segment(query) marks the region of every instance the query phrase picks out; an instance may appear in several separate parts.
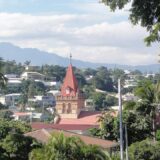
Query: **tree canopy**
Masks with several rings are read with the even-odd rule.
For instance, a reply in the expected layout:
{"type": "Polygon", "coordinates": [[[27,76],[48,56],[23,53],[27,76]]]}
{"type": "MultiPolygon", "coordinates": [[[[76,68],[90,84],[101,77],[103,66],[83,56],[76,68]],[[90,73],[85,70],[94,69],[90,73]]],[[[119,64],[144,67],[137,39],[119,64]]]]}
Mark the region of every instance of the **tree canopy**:
{"type": "Polygon", "coordinates": [[[61,133],[57,134],[53,134],[51,138],[48,143],[41,148],[39,149],[35,149],[31,152],[30,156],[30,160],[71,160],[107,160],[108,158],[106,154],[97,146],[93,145],[87,145],[82,142],[79,138],[75,137],[66,137],[61,133]]]}
{"type": "Polygon", "coordinates": [[[149,33],[149,35],[145,38],[145,42],[149,45],[153,42],[160,41],[160,0],[121,0],[101,0],[101,2],[110,7],[111,10],[114,11],[117,9],[123,9],[126,4],[131,3],[131,7],[129,10],[130,15],[129,16],[130,21],[135,25],[140,24],[141,26],[146,28],[149,33]]]}

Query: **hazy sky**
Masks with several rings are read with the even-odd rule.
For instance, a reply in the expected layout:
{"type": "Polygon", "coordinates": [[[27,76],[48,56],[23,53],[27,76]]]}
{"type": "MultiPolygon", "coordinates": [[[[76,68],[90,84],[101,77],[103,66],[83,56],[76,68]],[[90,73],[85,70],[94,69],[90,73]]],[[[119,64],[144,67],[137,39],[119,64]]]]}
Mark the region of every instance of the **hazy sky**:
{"type": "Polygon", "coordinates": [[[157,59],[159,51],[158,44],[155,44],[151,47],[146,47],[143,40],[147,33],[145,29],[139,26],[132,26],[128,19],[129,11],[128,13],[129,5],[123,10],[113,13],[109,11],[109,9],[97,0],[0,0],[0,42],[10,42],[21,47],[27,47],[36,48],[63,56],[68,57],[71,51],[73,58],[87,61],[109,63],[128,64],[132,65],[157,63],[157,59]]]}

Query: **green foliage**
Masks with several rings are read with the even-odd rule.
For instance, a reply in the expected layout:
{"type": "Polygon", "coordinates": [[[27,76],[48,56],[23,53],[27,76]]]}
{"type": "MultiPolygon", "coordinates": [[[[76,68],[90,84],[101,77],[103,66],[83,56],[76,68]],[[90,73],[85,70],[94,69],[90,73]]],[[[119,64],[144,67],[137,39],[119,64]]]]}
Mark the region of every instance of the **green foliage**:
{"type": "Polygon", "coordinates": [[[66,68],[61,66],[56,65],[52,66],[54,65],[43,65],[41,71],[42,69],[42,73],[44,74],[48,77],[53,78],[51,77],[55,77],[57,81],[61,81],[62,82],[64,78],[66,72],[66,68]]]}
{"type": "Polygon", "coordinates": [[[98,72],[94,69],[89,68],[85,69],[83,73],[85,75],[83,76],[88,76],[92,75],[92,76],[96,75],[96,72],[98,72]]]}
{"type": "Polygon", "coordinates": [[[15,121],[9,121],[4,119],[0,119],[0,140],[1,140],[6,137],[9,133],[15,131],[13,132],[21,134],[31,131],[31,127],[27,124],[23,122],[15,121]]]}
{"type": "Polygon", "coordinates": [[[159,141],[160,141],[160,132],[159,128],[156,132],[156,140],[159,141]]]}
{"type": "Polygon", "coordinates": [[[105,67],[100,67],[97,69],[97,73],[96,74],[91,81],[92,85],[96,88],[102,90],[107,91],[111,92],[109,91],[113,91],[113,82],[110,76],[110,74],[107,68],[105,67]]]}
{"type": "Polygon", "coordinates": [[[13,119],[12,114],[13,116],[13,112],[12,112],[8,110],[0,110],[0,119],[4,119],[9,120],[13,119]]]}
{"type": "Polygon", "coordinates": [[[143,116],[137,113],[129,112],[124,112],[123,115],[123,123],[127,125],[128,139],[128,143],[129,145],[135,142],[143,140],[149,137],[152,137],[152,122],[150,117],[148,116],[143,116]]]}
{"type": "Polygon", "coordinates": [[[137,88],[135,90],[135,95],[136,95],[142,99],[150,101],[150,103],[153,103],[154,102],[155,94],[154,95],[155,91],[154,93],[155,89],[154,91],[154,86],[151,81],[147,80],[142,80],[144,81],[140,81],[138,84],[137,88]]]}
{"type": "Polygon", "coordinates": [[[107,160],[108,158],[104,152],[98,147],[93,145],[87,145],[82,142],[79,138],[75,137],[66,137],[61,133],[57,134],[53,134],[53,135],[49,141],[48,144],[44,145],[41,149],[35,149],[31,152],[30,156],[30,160],[45,160],[43,159],[49,160],[47,159],[54,160],[63,160],[61,159],[68,160],[92,160],[107,160]]]}
{"type": "Polygon", "coordinates": [[[121,81],[122,86],[123,85],[125,81],[126,77],[126,75],[124,71],[120,69],[116,68],[118,69],[110,70],[110,74],[112,75],[113,83],[113,84],[117,89],[118,87],[118,80],[120,77],[121,81]]]}
{"type": "MultiPolygon", "coordinates": [[[[147,138],[148,137],[152,137],[152,123],[151,118],[150,116],[146,114],[145,116],[140,114],[140,112],[126,111],[124,111],[123,114],[123,124],[125,124],[127,125],[128,137],[128,143],[129,145],[135,142],[143,140],[147,138]]],[[[100,127],[97,129],[91,130],[90,133],[91,134],[100,138],[112,140],[118,140],[119,138],[119,117],[116,117],[112,116],[114,112],[112,111],[107,111],[103,113],[99,120],[100,122],[100,127]]]]}
{"type": "Polygon", "coordinates": [[[105,99],[106,103],[104,103],[108,106],[114,106],[118,105],[118,98],[117,98],[113,96],[107,95],[106,97],[106,101],[105,99]]]}
{"type": "Polygon", "coordinates": [[[94,93],[92,99],[93,97],[93,102],[95,106],[96,110],[99,110],[103,108],[104,106],[103,105],[104,99],[105,101],[106,95],[103,93],[94,93]]]}
{"type": "Polygon", "coordinates": [[[158,143],[153,143],[152,141],[148,140],[143,140],[145,141],[137,142],[133,144],[129,147],[129,159],[132,160],[159,160],[160,158],[160,144],[158,143]]]}
{"type": "Polygon", "coordinates": [[[145,43],[146,41],[147,45],[151,45],[149,44],[156,41],[160,42],[160,36],[159,31],[160,33],[160,17],[159,19],[160,13],[160,9],[159,0],[142,0],[144,1],[136,0],[131,1],[129,0],[102,0],[102,4],[103,3],[111,8],[112,11],[115,11],[118,7],[118,9],[122,9],[127,3],[131,2],[130,15],[130,19],[133,25],[141,24],[141,26],[145,27],[149,33],[149,36],[145,38],[145,43]]]}
{"type": "Polygon", "coordinates": [[[83,88],[84,86],[85,84],[86,86],[86,81],[83,75],[80,71],[76,72],[75,71],[76,80],[77,78],[79,88],[83,88]]]}
{"type": "Polygon", "coordinates": [[[28,155],[32,149],[32,147],[33,139],[29,137],[26,137],[21,134],[10,134],[6,136],[5,139],[3,139],[0,143],[1,148],[4,150],[3,153],[5,156],[12,160],[18,160],[16,159],[24,160],[28,160],[28,155]]]}
{"type": "Polygon", "coordinates": [[[36,147],[36,145],[32,145],[34,141],[32,138],[26,137],[21,134],[31,131],[31,127],[28,124],[17,121],[9,121],[5,119],[0,119],[0,159],[5,160],[18,160],[16,159],[27,160],[28,158],[28,154],[32,149],[32,148],[36,147]]]}
{"type": "Polygon", "coordinates": [[[0,104],[0,110],[7,109],[9,108],[1,103],[0,104]]]}
{"type": "Polygon", "coordinates": [[[117,129],[117,118],[116,118],[112,116],[113,112],[103,112],[102,116],[100,116],[99,121],[100,123],[99,132],[98,134],[100,138],[105,139],[112,140],[116,140],[118,137],[117,132],[118,134],[117,129]]]}
{"type": "Polygon", "coordinates": [[[123,109],[126,110],[134,110],[135,108],[136,102],[132,101],[127,101],[123,103],[123,109]]]}
{"type": "Polygon", "coordinates": [[[92,98],[93,95],[95,91],[94,90],[93,86],[91,85],[86,85],[83,87],[83,91],[85,94],[86,99],[91,98],[92,98]]]}
{"type": "Polygon", "coordinates": [[[1,68],[2,72],[2,73],[11,74],[18,74],[18,75],[22,74],[22,73],[24,70],[25,69],[23,65],[20,63],[17,64],[15,60],[11,61],[7,61],[3,62],[2,69],[1,68]]]}

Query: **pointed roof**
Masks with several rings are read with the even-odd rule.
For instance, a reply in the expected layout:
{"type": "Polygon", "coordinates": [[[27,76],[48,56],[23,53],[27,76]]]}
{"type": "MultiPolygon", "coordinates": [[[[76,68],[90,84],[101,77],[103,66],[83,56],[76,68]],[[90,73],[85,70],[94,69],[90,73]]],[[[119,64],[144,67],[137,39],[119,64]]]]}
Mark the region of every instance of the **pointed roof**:
{"type": "Polygon", "coordinates": [[[78,83],[76,78],[74,74],[72,65],[71,63],[68,67],[67,71],[63,84],[61,88],[61,95],[64,96],[76,96],[76,94],[78,91],[78,83]]]}

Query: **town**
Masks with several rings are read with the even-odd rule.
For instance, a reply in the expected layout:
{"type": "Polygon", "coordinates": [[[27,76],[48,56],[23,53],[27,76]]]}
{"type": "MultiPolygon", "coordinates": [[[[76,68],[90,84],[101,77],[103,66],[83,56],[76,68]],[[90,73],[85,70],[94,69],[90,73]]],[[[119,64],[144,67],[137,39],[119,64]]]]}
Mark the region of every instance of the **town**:
{"type": "Polygon", "coordinates": [[[159,95],[159,88],[156,89],[158,93],[154,93],[160,78],[160,73],[142,73],[137,70],[132,71],[115,68],[113,69],[108,69],[102,66],[96,69],[86,68],[88,69],[81,69],[77,68],[72,65],[72,58],[68,63],[68,67],[62,67],[57,65],[31,66],[29,61],[27,61],[23,64],[18,64],[14,61],[5,61],[1,59],[1,71],[3,74],[4,85],[1,89],[0,102],[0,117],[2,120],[2,125],[4,125],[3,119],[10,121],[17,121],[31,125],[32,131],[24,134],[33,138],[42,143],[47,143],[50,137],[52,132],[57,133],[62,132],[67,138],[72,136],[79,137],[83,141],[89,145],[97,145],[111,154],[116,155],[119,149],[118,126],[114,126],[118,118],[119,107],[118,102],[118,79],[121,78],[121,90],[124,116],[127,116],[124,123],[127,124],[128,130],[128,141],[129,145],[137,141],[153,136],[154,139],[159,139],[160,130],[158,130],[160,123],[159,105],[154,96],[159,95]],[[154,130],[152,129],[151,120],[149,117],[152,111],[150,107],[154,103],[154,130]],[[143,120],[143,124],[139,123],[143,120]],[[140,125],[147,125],[143,127],[140,125]]]}
{"type": "Polygon", "coordinates": [[[160,36],[160,0],[63,0],[0,0],[0,115],[0,160],[160,160],[160,54],[159,50],[160,36]]]}

